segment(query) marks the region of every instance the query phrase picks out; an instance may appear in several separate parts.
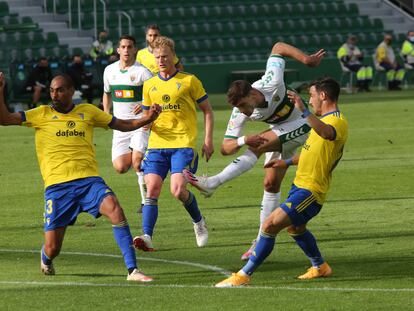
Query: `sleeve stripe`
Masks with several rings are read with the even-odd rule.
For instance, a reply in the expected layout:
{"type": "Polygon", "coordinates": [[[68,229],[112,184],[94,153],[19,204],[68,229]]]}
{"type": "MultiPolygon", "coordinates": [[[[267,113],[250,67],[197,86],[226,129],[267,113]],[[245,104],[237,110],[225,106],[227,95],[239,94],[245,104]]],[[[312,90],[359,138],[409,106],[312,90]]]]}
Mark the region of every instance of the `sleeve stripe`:
{"type": "Polygon", "coordinates": [[[240,138],[238,136],[226,135],[224,135],[224,138],[235,139],[240,138]]]}
{"type": "Polygon", "coordinates": [[[199,104],[208,98],[208,94],[205,94],[205,95],[197,100],[195,101],[199,104]]]}
{"type": "Polygon", "coordinates": [[[113,125],[116,121],[117,119],[114,115],[108,125],[108,127],[112,128],[113,125]]]}
{"type": "Polygon", "coordinates": [[[143,110],[149,110],[150,108],[150,106],[147,106],[143,105],[141,106],[143,110]]]}

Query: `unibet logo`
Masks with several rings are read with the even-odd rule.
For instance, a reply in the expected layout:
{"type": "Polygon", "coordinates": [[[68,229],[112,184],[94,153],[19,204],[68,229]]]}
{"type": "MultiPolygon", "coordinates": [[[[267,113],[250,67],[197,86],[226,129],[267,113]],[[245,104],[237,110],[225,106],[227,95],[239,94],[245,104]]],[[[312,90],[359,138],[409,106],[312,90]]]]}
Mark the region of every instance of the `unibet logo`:
{"type": "Polygon", "coordinates": [[[114,93],[116,98],[124,98],[128,99],[130,98],[134,98],[134,90],[115,90],[114,93]]]}
{"type": "Polygon", "coordinates": [[[163,112],[165,110],[179,110],[181,109],[180,104],[165,104],[167,105],[163,105],[162,108],[163,112]]]}

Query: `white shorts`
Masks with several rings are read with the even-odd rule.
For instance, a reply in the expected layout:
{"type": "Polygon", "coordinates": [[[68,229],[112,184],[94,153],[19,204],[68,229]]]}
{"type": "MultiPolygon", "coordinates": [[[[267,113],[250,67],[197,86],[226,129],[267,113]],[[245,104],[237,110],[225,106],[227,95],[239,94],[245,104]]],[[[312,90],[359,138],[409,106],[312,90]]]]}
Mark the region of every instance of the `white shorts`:
{"type": "Polygon", "coordinates": [[[112,162],[118,157],[122,155],[130,153],[133,151],[137,151],[145,154],[148,144],[149,132],[150,131],[142,128],[129,132],[123,132],[115,130],[113,131],[112,150],[112,162]]]}
{"type": "Polygon", "coordinates": [[[265,164],[272,160],[277,159],[287,159],[292,157],[295,153],[297,148],[303,145],[306,140],[311,129],[309,125],[307,124],[306,119],[302,118],[299,112],[295,110],[292,115],[288,120],[278,124],[270,125],[270,129],[278,136],[281,143],[282,151],[266,152],[265,155],[265,164]]]}

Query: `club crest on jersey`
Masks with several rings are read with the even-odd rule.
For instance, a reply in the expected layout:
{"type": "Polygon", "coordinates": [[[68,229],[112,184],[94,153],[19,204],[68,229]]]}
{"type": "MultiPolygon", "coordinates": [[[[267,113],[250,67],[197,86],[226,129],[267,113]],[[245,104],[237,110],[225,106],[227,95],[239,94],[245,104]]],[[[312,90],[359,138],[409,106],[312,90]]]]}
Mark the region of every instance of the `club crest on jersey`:
{"type": "Polygon", "coordinates": [[[163,102],[168,103],[170,100],[170,96],[167,94],[163,95],[162,98],[163,102]]]}
{"type": "Polygon", "coordinates": [[[66,125],[67,125],[68,128],[74,128],[76,125],[77,124],[73,121],[68,121],[66,125]]]}
{"type": "Polygon", "coordinates": [[[180,90],[182,84],[178,82],[176,83],[177,89],[178,90],[180,90]]]}
{"type": "Polygon", "coordinates": [[[136,78],[136,76],[135,75],[131,75],[130,78],[131,82],[134,82],[136,78]]]}

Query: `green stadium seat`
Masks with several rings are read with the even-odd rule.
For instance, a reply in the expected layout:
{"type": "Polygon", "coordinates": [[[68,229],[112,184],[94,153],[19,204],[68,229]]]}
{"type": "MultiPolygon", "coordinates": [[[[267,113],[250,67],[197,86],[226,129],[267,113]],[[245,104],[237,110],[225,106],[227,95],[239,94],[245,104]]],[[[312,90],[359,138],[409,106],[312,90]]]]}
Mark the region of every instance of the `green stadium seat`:
{"type": "Polygon", "coordinates": [[[29,33],[25,32],[21,32],[19,35],[18,43],[17,47],[22,50],[23,50],[30,47],[31,45],[31,39],[29,35],[29,33]]]}
{"type": "Polygon", "coordinates": [[[76,47],[72,49],[72,55],[70,56],[77,55],[82,55],[80,56],[84,55],[84,53],[82,49],[77,47],[76,47]]]}
{"type": "Polygon", "coordinates": [[[91,13],[82,13],[81,26],[82,29],[87,30],[93,29],[94,25],[94,21],[93,14],[91,13]]]}
{"type": "Polygon", "coordinates": [[[43,38],[43,33],[34,33],[31,42],[31,47],[34,49],[39,49],[43,47],[44,47],[46,42],[44,36],[43,38]]]}
{"type": "MultiPolygon", "coordinates": [[[[68,12],[68,0],[59,0],[57,1],[56,2],[56,12],[59,14],[67,14],[68,12]]],[[[50,10],[52,13],[53,9],[53,3],[50,10]]],[[[77,5],[76,6],[77,8],[77,5]]]]}
{"type": "Polygon", "coordinates": [[[7,2],[3,1],[1,1],[0,4],[0,17],[4,17],[9,16],[9,7],[7,2]]]}
{"type": "Polygon", "coordinates": [[[373,29],[375,29],[378,33],[378,31],[380,32],[384,30],[384,26],[382,20],[378,18],[375,18],[373,22],[373,29]]]}
{"type": "Polygon", "coordinates": [[[303,3],[302,12],[302,16],[304,16],[306,18],[313,18],[315,15],[316,14],[315,7],[312,3],[303,3]]]}
{"type": "Polygon", "coordinates": [[[59,45],[59,39],[57,33],[53,32],[48,32],[46,36],[46,42],[45,46],[48,48],[53,48],[59,45]]]}
{"type": "Polygon", "coordinates": [[[353,3],[350,3],[348,6],[348,16],[352,17],[360,15],[359,14],[359,10],[357,4],[353,3]]]}

